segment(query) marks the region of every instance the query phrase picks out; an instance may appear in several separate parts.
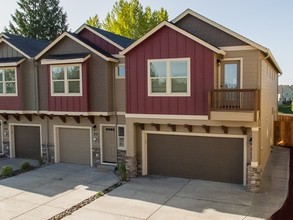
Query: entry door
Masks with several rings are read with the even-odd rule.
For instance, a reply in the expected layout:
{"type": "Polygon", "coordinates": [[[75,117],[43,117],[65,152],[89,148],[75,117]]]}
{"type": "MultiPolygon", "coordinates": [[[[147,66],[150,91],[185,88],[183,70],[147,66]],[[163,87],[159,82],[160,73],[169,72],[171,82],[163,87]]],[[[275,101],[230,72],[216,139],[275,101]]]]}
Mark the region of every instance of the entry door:
{"type": "Polygon", "coordinates": [[[116,163],[117,161],[117,154],[116,135],[116,131],[114,126],[104,126],[103,129],[103,148],[102,152],[103,158],[103,163],[116,163]]]}
{"type": "Polygon", "coordinates": [[[222,92],[223,105],[229,108],[235,108],[240,107],[240,91],[239,93],[240,85],[240,61],[233,61],[229,62],[223,62],[222,68],[221,81],[221,89],[226,90],[223,94],[222,92]]]}

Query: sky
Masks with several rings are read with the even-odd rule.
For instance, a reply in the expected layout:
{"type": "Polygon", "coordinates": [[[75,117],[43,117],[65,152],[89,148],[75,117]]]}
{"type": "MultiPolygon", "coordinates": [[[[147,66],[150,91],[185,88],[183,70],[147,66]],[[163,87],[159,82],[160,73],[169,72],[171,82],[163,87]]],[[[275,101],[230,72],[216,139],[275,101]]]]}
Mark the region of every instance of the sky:
{"type": "MultiPolygon", "coordinates": [[[[212,0],[139,0],[144,7],[149,6],[154,10],[158,10],[162,7],[168,11],[170,21],[188,8],[250,39],[270,49],[282,70],[283,74],[279,79],[279,84],[284,84],[293,85],[293,60],[290,59],[293,48],[293,27],[292,23],[293,19],[293,0],[247,0],[243,1],[227,0],[220,1],[212,0]]],[[[110,12],[116,0],[60,0],[60,5],[67,14],[69,26],[71,31],[75,31],[90,17],[98,14],[101,22],[104,19],[107,13],[110,12]]],[[[1,13],[0,14],[0,34],[3,30],[8,25],[12,15],[18,7],[17,0],[0,0],[1,13]]]]}

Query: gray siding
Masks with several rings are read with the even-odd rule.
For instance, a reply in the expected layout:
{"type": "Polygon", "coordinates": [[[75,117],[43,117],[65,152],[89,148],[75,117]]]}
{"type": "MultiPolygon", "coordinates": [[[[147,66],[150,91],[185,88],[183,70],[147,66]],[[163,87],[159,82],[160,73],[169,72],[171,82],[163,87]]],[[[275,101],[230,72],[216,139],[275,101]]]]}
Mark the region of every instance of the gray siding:
{"type": "Polygon", "coordinates": [[[125,90],[125,78],[121,78],[119,79],[115,79],[115,102],[117,110],[117,111],[121,112],[125,112],[126,110],[125,90]]]}
{"type": "Polygon", "coordinates": [[[38,67],[38,88],[39,94],[38,98],[39,104],[39,110],[43,111],[47,111],[48,109],[48,101],[49,89],[48,87],[49,85],[47,71],[47,66],[45,65],[41,65],[39,62],[38,67]]]}
{"type": "Polygon", "coordinates": [[[21,64],[21,73],[22,81],[18,83],[22,83],[22,91],[21,91],[23,95],[23,110],[37,110],[37,99],[36,80],[36,73],[37,75],[34,65],[34,61],[32,60],[27,60],[21,64]]]}
{"type": "MultiPolygon", "coordinates": [[[[36,73],[34,67],[34,63],[33,59],[27,59],[27,57],[25,61],[21,63],[17,69],[19,73],[18,82],[19,85],[20,83],[20,90],[18,91],[18,95],[22,97],[22,109],[18,110],[33,111],[37,109],[36,94],[36,84],[35,77],[36,73]]],[[[0,58],[17,57],[23,57],[23,55],[18,52],[7,44],[1,44],[0,47],[0,58]]]]}
{"type": "Polygon", "coordinates": [[[9,45],[3,43],[1,44],[0,45],[0,58],[15,57],[23,57],[23,55],[18,52],[14,49],[9,46],[9,45]]]}
{"type": "Polygon", "coordinates": [[[90,110],[94,112],[106,112],[111,111],[113,110],[112,105],[112,77],[111,75],[114,64],[108,63],[105,60],[98,56],[94,54],[92,54],[92,56],[89,61],[90,62],[89,66],[90,78],[89,86],[90,92],[90,110]]]}
{"type": "Polygon", "coordinates": [[[71,39],[67,37],[66,37],[59,41],[58,44],[53,47],[49,52],[51,54],[62,54],[79,53],[85,53],[90,51],[84,47],[71,39]]]}
{"type": "Polygon", "coordinates": [[[187,15],[187,16],[176,23],[175,25],[192,34],[207,42],[208,43],[213,45],[217,47],[234,46],[240,46],[247,45],[246,43],[230,35],[211,25],[201,20],[190,15],[187,15]]]}

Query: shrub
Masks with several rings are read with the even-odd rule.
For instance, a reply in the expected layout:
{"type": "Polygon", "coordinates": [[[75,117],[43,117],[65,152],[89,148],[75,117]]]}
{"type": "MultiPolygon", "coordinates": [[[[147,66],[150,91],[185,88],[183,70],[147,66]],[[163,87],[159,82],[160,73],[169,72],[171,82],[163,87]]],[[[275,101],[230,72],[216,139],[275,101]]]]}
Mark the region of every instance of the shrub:
{"type": "Polygon", "coordinates": [[[124,163],[120,164],[118,166],[118,172],[120,179],[120,180],[125,181],[127,180],[127,174],[126,167],[124,163]]]}
{"type": "Polygon", "coordinates": [[[10,165],[6,165],[2,167],[1,171],[1,175],[4,177],[8,177],[12,176],[14,172],[12,167],[10,165]]]}
{"type": "Polygon", "coordinates": [[[26,172],[32,170],[33,168],[31,164],[27,161],[25,161],[21,163],[20,169],[22,172],[26,172]]]}

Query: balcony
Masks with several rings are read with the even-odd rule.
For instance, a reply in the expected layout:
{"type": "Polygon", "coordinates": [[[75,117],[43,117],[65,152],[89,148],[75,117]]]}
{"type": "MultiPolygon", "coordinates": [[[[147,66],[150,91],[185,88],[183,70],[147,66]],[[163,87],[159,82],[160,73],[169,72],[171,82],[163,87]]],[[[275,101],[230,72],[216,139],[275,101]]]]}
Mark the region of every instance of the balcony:
{"type": "Polygon", "coordinates": [[[217,90],[213,90],[209,91],[209,120],[242,121],[256,121],[257,119],[260,106],[260,94],[259,90],[253,89],[221,89],[217,90]]]}

